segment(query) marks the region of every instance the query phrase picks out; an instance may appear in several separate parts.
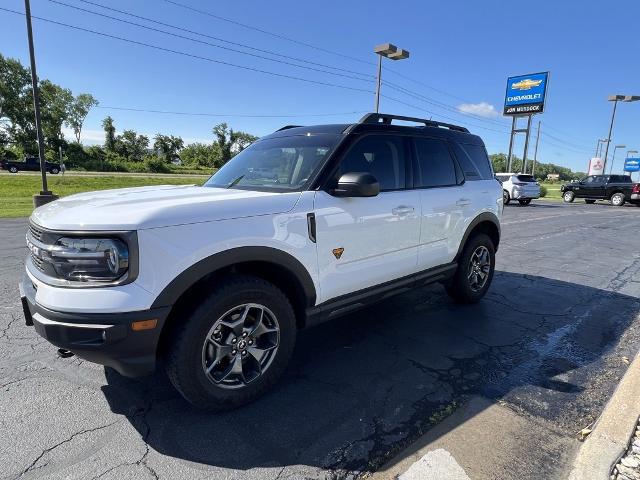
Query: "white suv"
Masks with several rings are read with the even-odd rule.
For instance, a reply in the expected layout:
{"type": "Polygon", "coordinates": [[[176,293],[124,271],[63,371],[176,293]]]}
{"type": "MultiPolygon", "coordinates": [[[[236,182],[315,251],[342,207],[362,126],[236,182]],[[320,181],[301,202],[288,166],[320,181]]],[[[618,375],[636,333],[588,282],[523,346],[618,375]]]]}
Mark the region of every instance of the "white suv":
{"type": "Polygon", "coordinates": [[[189,402],[204,409],[230,408],[249,402],[273,385],[283,372],[293,350],[297,330],[330,319],[414,287],[440,281],[456,302],[467,303],[480,301],[491,283],[499,241],[503,191],[494,177],[482,140],[461,127],[426,120],[370,113],[354,124],[283,128],[243,150],[201,186],[157,186],[85,193],[69,196],[34,210],[26,239],[30,252],[20,290],[27,324],[52,343],[83,358],[112,367],[126,377],[150,373],[162,362],[173,384],[189,402]],[[419,126],[395,125],[392,120],[415,121],[419,126]]]}
{"type": "Polygon", "coordinates": [[[517,200],[521,205],[525,206],[530,204],[532,199],[536,199],[540,197],[540,185],[532,175],[526,174],[502,173],[497,173],[496,178],[502,183],[503,191],[503,201],[505,205],[509,204],[511,200],[517,200]]]}

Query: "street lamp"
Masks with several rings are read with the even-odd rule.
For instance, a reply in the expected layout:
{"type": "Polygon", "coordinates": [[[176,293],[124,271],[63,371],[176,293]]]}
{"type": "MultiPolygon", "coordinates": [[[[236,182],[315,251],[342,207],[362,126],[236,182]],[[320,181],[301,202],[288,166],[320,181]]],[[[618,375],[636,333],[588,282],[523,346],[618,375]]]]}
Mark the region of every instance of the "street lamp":
{"type": "Polygon", "coordinates": [[[596,151],[595,156],[597,158],[599,157],[600,149],[602,143],[605,143],[610,141],[606,139],[598,139],[596,151]]]}
{"type": "Polygon", "coordinates": [[[631,102],[640,100],[640,96],[632,95],[612,95],[608,97],[608,101],[613,101],[614,103],[607,143],[606,146],[604,159],[603,172],[607,171],[606,170],[606,166],[608,154],[609,147],[611,139],[612,131],[614,123],[616,111],[618,101],[631,102]]]}
{"type": "MultiPolygon", "coordinates": [[[[626,148],[626,145],[616,145],[613,152],[611,165],[610,168],[609,174],[613,173],[612,172],[615,156],[617,149],[624,148],[626,148]]],[[[605,169],[603,167],[603,173],[605,173],[605,169]]],[[[606,169],[606,164],[605,167],[606,169]]]]}
{"type": "Polygon", "coordinates": [[[374,53],[379,54],[377,76],[377,84],[375,102],[375,112],[379,113],[379,101],[381,86],[381,80],[382,58],[385,57],[395,61],[405,59],[409,57],[409,52],[389,43],[374,46],[374,53]]]}

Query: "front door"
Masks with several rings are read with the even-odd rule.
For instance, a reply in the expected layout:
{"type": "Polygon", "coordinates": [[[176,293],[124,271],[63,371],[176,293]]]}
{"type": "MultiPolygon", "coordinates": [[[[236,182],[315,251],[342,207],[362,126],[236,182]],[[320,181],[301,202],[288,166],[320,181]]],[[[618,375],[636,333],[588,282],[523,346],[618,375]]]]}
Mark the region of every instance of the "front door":
{"type": "Polygon", "coordinates": [[[375,176],[380,185],[381,192],[376,197],[358,198],[338,198],[325,191],[317,191],[315,200],[316,231],[321,302],[405,276],[416,272],[420,225],[420,197],[417,191],[407,188],[409,184],[408,171],[409,166],[408,143],[403,137],[380,135],[366,135],[354,144],[341,161],[332,178],[334,182],[345,172],[368,172],[375,176]]]}

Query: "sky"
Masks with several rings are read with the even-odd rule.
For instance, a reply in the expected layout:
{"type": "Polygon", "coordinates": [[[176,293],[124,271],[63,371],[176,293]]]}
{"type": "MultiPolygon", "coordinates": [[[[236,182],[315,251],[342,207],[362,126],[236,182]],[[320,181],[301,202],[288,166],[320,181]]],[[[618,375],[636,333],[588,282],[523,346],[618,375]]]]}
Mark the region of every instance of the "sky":
{"type": "MultiPolygon", "coordinates": [[[[483,138],[490,154],[508,151],[511,120],[502,114],[507,76],[550,71],[545,113],[533,117],[533,127],[542,122],[538,159],[584,172],[595,151],[597,139],[607,137],[612,105],[606,98],[611,94],[640,95],[640,36],[637,32],[640,4],[638,0],[543,0],[521,3],[492,0],[428,1],[420,0],[385,2],[367,0],[307,2],[288,0],[270,2],[215,0],[31,0],[32,15],[65,24],[61,25],[34,18],[33,24],[38,74],[72,90],[74,94],[89,92],[101,102],[87,117],[82,140],[84,144],[103,143],[102,118],[113,116],[117,130],[132,129],[151,136],[157,133],[180,135],[187,142],[212,142],[212,126],[224,121],[235,129],[263,136],[287,124],[350,123],[374,108],[376,64],[375,45],[390,42],[411,52],[408,60],[383,61],[381,112],[426,118],[462,125],[483,138]],[[120,22],[104,15],[139,24],[120,22]]],[[[619,103],[612,143],[627,146],[616,151],[619,160],[630,150],[640,150],[640,103],[619,103]]],[[[0,53],[28,64],[28,49],[24,16],[0,10],[2,37],[0,53]]],[[[1,0],[0,8],[24,12],[23,0],[1,0]]],[[[522,157],[524,135],[517,137],[513,153],[522,157]]],[[[529,155],[534,155],[535,128],[529,155]]]]}

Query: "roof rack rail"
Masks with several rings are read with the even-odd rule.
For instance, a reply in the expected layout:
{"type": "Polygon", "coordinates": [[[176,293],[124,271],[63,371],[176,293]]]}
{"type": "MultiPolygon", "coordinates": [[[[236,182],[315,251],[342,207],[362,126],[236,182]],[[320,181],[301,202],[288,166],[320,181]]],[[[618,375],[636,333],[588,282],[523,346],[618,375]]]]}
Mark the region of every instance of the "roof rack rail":
{"type": "Polygon", "coordinates": [[[464,127],[456,125],[425,119],[388,114],[378,113],[368,113],[361,118],[358,123],[363,124],[383,124],[390,125],[393,120],[409,121],[423,124],[428,127],[445,128],[452,130],[469,133],[468,129],[464,127]]]}
{"type": "Polygon", "coordinates": [[[288,129],[301,127],[301,125],[286,125],[276,130],[276,132],[286,130],[288,129]]]}

